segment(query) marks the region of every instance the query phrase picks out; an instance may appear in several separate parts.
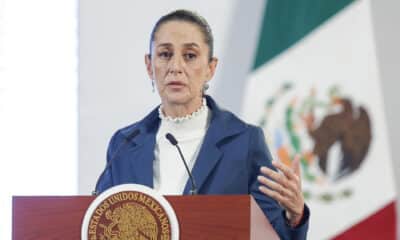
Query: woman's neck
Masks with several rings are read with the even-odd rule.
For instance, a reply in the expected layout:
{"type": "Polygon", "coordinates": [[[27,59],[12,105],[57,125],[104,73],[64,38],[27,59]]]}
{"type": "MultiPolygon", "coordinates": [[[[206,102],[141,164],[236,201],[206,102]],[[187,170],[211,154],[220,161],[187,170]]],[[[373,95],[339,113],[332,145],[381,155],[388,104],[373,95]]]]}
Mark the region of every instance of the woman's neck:
{"type": "Polygon", "coordinates": [[[196,131],[200,128],[201,129],[206,128],[209,120],[210,113],[208,108],[206,99],[204,98],[200,107],[195,111],[190,114],[180,117],[173,117],[165,115],[163,111],[163,106],[161,105],[158,110],[159,114],[159,118],[161,119],[161,124],[160,129],[167,128],[171,131],[175,133],[182,132],[191,132],[196,131]]]}
{"type": "Polygon", "coordinates": [[[192,104],[176,104],[172,103],[162,104],[162,111],[164,115],[169,117],[174,118],[184,117],[191,114],[195,112],[201,108],[203,104],[203,100],[201,97],[199,100],[192,104]]]}

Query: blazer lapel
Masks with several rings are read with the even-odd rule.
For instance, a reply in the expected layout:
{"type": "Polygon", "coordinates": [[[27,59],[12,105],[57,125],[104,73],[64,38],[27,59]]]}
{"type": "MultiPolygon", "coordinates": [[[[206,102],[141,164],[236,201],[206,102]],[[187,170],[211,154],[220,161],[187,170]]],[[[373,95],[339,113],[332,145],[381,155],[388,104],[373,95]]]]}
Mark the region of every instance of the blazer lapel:
{"type": "Polygon", "coordinates": [[[130,168],[133,173],[133,182],[139,184],[145,185],[149,187],[153,188],[153,168],[154,154],[156,133],[159,126],[158,112],[156,108],[147,116],[141,121],[141,124],[136,127],[140,129],[140,134],[134,139],[135,147],[129,150],[130,162],[130,168]]]}
{"type": "MultiPolygon", "coordinates": [[[[198,191],[198,193],[208,176],[211,172],[220,159],[222,155],[222,153],[216,144],[217,137],[218,133],[214,132],[218,130],[215,125],[209,127],[208,131],[205,137],[199,153],[198,157],[192,170],[192,174],[198,191]]],[[[184,193],[182,194],[189,194],[191,189],[191,183],[189,178],[185,186],[184,193]]]]}
{"type": "Polygon", "coordinates": [[[134,174],[135,178],[135,183],[141,184],[153,188],[153,164],[154,156],[155,138],[151,135],[145,135],[143,141],[134,149],[135,153],[131,156],[131,168],[134,174]]]}
{"type": "MultiPolygon", "coordinates": [[[[220,148],[219,144],[226,138],[242,132],[245,125],[234,117],[231,113],[221,111],[211,97],[207,96],[207,103],[212,113],[211,121],[195,164],[192,170],[192,174],[195,180],[198,194],[200,192],[202,187],[210,174],[217,164],[223,157],[223,153],[220,148]]],[[[183,194],[189,194],[191,189],[190,179],[187,180],[183,194]]]]}

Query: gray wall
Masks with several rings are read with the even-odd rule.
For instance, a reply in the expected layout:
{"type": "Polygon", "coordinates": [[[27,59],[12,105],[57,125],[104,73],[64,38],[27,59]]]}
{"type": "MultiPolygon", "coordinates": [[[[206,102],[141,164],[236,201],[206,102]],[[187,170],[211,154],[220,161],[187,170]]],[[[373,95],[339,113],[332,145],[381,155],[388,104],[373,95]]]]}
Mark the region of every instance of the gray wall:
{"type": "MultiPolygon", "coordinates": [[[[400,86],[400,33],[398,25],[400,22],[400,1],[392,0],[386,0],[380,1],[376,0],[372,2],[372,8],[373,24],[375,35],[375,39],[377,46],[377,52],[381,81],[382,79],[382,85],[385,107],[385,111],[389,132],[388,131],[391,152],[396,180],[397,193],[399,196],[400,190],[400,158],[397,156],[400,156],[400,133],[399,129],[400,117],[400,102],[398,97],[400,86]]],[[[400,239],[400,200],[398,196],[397,207],[398,215],[398,239],[400,239]]]]}

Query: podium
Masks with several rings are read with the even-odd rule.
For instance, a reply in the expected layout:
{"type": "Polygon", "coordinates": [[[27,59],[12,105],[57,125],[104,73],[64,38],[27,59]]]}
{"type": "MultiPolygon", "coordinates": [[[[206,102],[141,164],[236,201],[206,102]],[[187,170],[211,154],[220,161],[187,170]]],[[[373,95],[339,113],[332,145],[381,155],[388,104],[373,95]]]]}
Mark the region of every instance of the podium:
{"type": "MultiPolygon", "coordinates": [[[[266,240],[274,240],[279,238],[259,207],[250,195],[198,195],[196,196],[165,196],[173,208],[178,218],[180,231],[180,239],[184,240],[191,239],[201,240],[210,239],[216,240],[233,239],[244,240],[248,239],[253,240],[261,239],[266,240]]],[[[12,239],[17,240],[42,239],[80,239],[81,235],[81,226],[83,218],[88,207],[95,197],[93,196],[13,196],[12,239]]]]}

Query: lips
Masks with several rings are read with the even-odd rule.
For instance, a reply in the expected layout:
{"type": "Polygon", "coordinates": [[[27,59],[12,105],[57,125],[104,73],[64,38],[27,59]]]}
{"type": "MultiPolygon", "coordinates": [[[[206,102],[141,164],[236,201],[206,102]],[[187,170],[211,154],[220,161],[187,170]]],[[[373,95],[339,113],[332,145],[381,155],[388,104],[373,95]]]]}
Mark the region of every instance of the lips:
{"type": "Polygon", "coordinates": [[[179,81],[172,81],[167,83],[167,87],[168,87],[173,90],[179,90],[183,88],[184,88],[185,84],[183,82],[179,81]]]}
{"type": "Polygon", "coordinates": [[[172,81],[168,83],[167,84],[167,85],[176,86],[182,86],[186,85],[182,82],[178,81],[172,81]]]}

